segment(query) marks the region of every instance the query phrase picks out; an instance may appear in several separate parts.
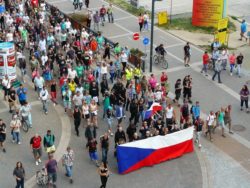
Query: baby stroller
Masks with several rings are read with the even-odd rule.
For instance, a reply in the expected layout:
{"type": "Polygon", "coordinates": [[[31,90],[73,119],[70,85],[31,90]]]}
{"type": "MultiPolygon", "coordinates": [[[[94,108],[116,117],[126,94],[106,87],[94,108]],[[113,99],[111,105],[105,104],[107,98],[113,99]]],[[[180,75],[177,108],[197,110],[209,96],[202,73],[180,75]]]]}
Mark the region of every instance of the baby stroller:
{"type": "Polygon", "coordinates": [[[43,169],[36,172],[36,181],[37,185],[41,186],[42,187],[46,187],[48,184],[48,177],[46,173],[45,168],[41,168],[43,169]]]}

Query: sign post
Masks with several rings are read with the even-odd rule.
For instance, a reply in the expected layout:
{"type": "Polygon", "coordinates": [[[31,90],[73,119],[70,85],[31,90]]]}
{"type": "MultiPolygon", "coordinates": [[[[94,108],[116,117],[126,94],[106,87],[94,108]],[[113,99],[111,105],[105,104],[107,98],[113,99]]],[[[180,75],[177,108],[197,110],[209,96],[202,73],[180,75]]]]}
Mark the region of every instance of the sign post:
{"type": "Polygon", "coordinates": [[[142,63],[142,69],[144,73],[145,71],[145,64],[147,53],[146,48],[150,41],[149,38],[145,37],[143,40],[144,50],[144,57],[142,59],[143,63],[142,61],[143,65],[142,63]]]}

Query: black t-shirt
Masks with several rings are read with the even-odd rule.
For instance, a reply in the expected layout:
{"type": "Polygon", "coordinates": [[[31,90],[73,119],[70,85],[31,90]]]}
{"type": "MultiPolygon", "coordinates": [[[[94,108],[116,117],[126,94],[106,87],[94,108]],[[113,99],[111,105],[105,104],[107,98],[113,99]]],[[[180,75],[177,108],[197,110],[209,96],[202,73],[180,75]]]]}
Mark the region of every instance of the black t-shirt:
{"type": "Polygon", "coordinates": [[[56,92],[56,84],[51,84],[51,92],[56,92]]]}
{"type": "Polygon", "coordinates": [[[190,46],[186,45],[184,48],[184,52],[186,56],[190,56],[190,46]]]}
{"type": "Polygon", "coordinates": [[[87,147],[89,147],[89,152],[95,152],[97,149],[97,141],[89,141],[86,146],[87,147]]]}
{"type": "Polygon", "coordinates": [[[175,86],[175,94],[180,94],[181,93],[181,89],[180,85],[182,85],[180,83],[176,83],[175,86]]]}
{"type": "Polygon", "coordinates": [[[107,138],[106,140],[103,136],[101,139],[101,144],[102,148],[108,149],[109,145],[109,139],[107,138]]]}
{"type": "Polygon", "coordinates": [[[6,132],[6,125],[7,124],[3,123],[1,124],[0,125],[0,134],[6,134],[5,130],[6,132]],[[5,132],[5,133],[1,133],[4,132],[5,132]]]}
{"type": "Polygon", "coordinates": [[[242,64],[243,62],[244,57],[242,55],[238,55],[240,56],[237,56],[237,64],[242,64]]]}
{"type": "Polygon", "coordinates": [[[9,94],[9,100],[7,101],[11,102],[16,100],[16,91],[14,90],[10,90],[8,96],[9,94]],[[13,100],[10,100],[11,99],[13,100]]]}

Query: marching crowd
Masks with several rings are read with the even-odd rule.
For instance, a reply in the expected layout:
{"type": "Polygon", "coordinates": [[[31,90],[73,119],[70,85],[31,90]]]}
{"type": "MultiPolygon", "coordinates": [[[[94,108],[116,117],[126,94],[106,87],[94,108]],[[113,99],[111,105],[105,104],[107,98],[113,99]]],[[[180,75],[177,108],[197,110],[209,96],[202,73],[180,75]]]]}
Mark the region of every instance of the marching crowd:
{"type": "MultiPolygon", "coordinates": [[[[225,137],[225,127],[228,123],[230,133],[232,133],[231,117],[232,107],[228,105],[215,112],[211,111],[206,118],[202,117],[199,101],[192,102],[192,87],[193,81],[191,75],[178,79],[174,85],[175,91],[175,97],[172,101],[168,97],[170,86],[166,72],[162,72],[159,80],[153,73],[148,77],[142,73],[140,66],[131,67],[129,63],[130,52],[127,47],[123,48],[117,43],[113,49],[115,56],[111,57],[111,48],[100,32],[97,36],[83,28],[82,30],[72,28],[70,20],[65,18],[55,8],[48,14],[45,3],[41,2],[39,8],[31,5],[26,0],[24,5],[20,2],[14,9],[10,9],[2,15],[4,21],[1,25],[1,41],[16,43],[17,61],[22,74],[22,83],[17,90],[13,87],[7,75],[2,81],[4,88],[4,98],[9,104],[9,111],[12,115],[10,126],[13,143],[21,144],[22,137],[20,129],[24,118],[28,123],[29,127],[35,127],[32,123],[32,109],[26,93],[30,92],[25,85],[27,75],[29,71],[38,98],[42,103],[42,107],[46,116],[50,111],[50,99],[54,106],[62,104],[66,114],[73,118],[76,136],[82,136],[80,126],[84,126],[85,130],[84,134],[90,158],[99,168],[98,172],[101,177],[102,187],[106,187],[106,183],[110,172],[107,165],[112,136],[115,147],[120,144],[159,135],[166,135],[194,125],[196,134],[196,143],[201,147],[200,135],[204,132],[212,142],[212,136],[218,126],[222,128],[222,136],[225,137]],[[163,110],[146,119],[144,115],[153,103],[159,103],[163,110]],[[100,126],[106,126],[106,131],[98,140],[97,138],[100,126]],[[101,159],[102,163],[100,166],[97,150],[99,146],[101,150],[101,159]],[[105,121],[104,125],[99,124],[101,117],[105,121]],[[182,95],[183,104],[178,102],[182,95]],[[129,126],[125,127],[125,122],[129,122],[129,126]],[[18,109],[18,101],[22,107],[18,109]]],[[[40,164],[43,146],[48,154],[48,160],[45,164],[46,171],[53,185],[57,182],[57,161],[52,157],[55,150],[55,136],[51,130],[43,130],[47,133],[43,136],[36,134],[30,139],[30,146],[33,152],[36,166],[40,164]]],[[[229,59],[231,75],[236,64],[239,77],[240,75],[240,67],[243,61],[243,56],[233,54],[229,55],[226,49],[219,50],[218,42],[213,42],[213,48],[212,57],[210,58],[206,51],[203,57],[203,70],[207,75],[207,65],[211,59],[215,71],[213,78],[217,75],[220,83],[221,64],[225,70],[229,59]]],[[[99,22],[104,24],[107,13],[109,22],[113,22],[112,5],[108,9],[102,8],[89,18],[89,27],[93,17],[95,30],[99,31],[99,22]]],[[[69,181],[73,184],[72,173],[75,153],[69,146],[62,159],[69,181]]],[[[20,160],[16,165],[13,174],[16,178],[17,188],[24,187],[25,170],[20,160]]],[[[0,119],[0,146],[5,153],[6,151],[4,144],[7,135],[6,130],[7,125],[0,119]]],[[[246,85],[241,89],[241,107],[245,103],[248,112],[248,100],[249,92],[246,85]]],[[[148,16],[144,15],[139,18],[140,29],[148,29],[147,23],[148,16]]],[[[188,43],[184,48],[185,57],[185,66],[189,66],[190,54],[190,48],[188,43]]],[[[73,4],[80,6],[79,2],[73,4]]]]}

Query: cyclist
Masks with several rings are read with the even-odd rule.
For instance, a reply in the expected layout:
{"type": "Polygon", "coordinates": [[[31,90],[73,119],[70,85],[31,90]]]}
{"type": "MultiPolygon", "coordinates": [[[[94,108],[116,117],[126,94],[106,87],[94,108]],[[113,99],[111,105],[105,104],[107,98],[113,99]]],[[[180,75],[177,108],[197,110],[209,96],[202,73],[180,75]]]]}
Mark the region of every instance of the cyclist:
{"type": "Polygon", "coordinates": [[[31,108],[30,104],[27,104],[29,103],[25,101],[24,105],[21,106],[19,112],[20,117],[24,120],[27,120],[28,125],[31,129],[32,125],[32,119],[31,112],[31,108]]]}
{"type": "Polygon", "coordinates": [[[166,50],[164,48],[163,44],[161,44],[155,48],[155,50],[157,54],[157,55],[161,55],[163,58],[165,54],[167,54],[166,50]]]}

